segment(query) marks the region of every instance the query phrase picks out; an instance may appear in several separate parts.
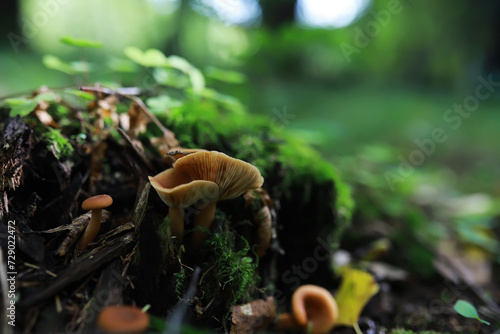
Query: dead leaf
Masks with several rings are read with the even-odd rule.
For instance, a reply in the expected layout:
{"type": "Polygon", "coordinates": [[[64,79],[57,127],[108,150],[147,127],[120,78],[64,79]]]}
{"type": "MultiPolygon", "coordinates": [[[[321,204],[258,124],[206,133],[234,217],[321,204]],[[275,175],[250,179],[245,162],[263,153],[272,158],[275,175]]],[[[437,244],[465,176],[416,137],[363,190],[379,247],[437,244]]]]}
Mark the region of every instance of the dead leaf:
{"type": "Polygon", "coordinates": [[[378,280],[397,281],[403,281],[407,279],[409,275],[407,271],[390,265],[386,263],[373,261],[368,264],[368,268],[375,276],[378,280]]]}
{"type": "Polygon", "coordinates": [[[261,299],[253,301],[247,304],[234,306],[232,310],[232,321],[231,334],[243,334],[252,333],[258,330],[263,330],[267,328],[269,324],[273,322],[276,317],[276,304],[273,297],[269,297],[265,300],[261,299]]]}
{"type": "Polygon", "coordinates": [[[150,120],[149,118],[143,110],[136,102],[132,102],[128,112],[129,118],[129,125],[128,134],[132,139],[136,139],[139,134],[145,132],[148,124],[150,120]]]}
{"type": "MultiPolygon", "coordinates": [[[[35,110],[35,114],[41,123],[47,126],[49,126],[53,128],[60,128],[60,126],[45,109],[40,109],[37,107],[35,110]]],[[[43,102],[44,101],[40,101],[39,103],[38,101],[38,106],[43,102]]]]}
{"type": "Polygon", "coordinates": [[[97,145],[92,148],[91,165],[91,182],[94,182],[99,180],[102,178],[102,174],[104,170],[104,166],[103,164],[105,153],[107,148],[107,144],[106,143],[101,141],[97,145]]]}
{"type": "Polygon", "coordinates": [[[450,241],[442,241],[438,247],[437,252],[437,257],[433,263],[437,271],[444,277],[458,284],[462,282],[472,287],[479,287],[487,285],[491,281],[492,273],[491,254],[480,248],[470,245],[465,246],[461,245],[457,245],[456,241],[448,240],[450,241]]]}
{"type": "Polygon", "coordinates": [[[272,220],[275,216],[274,205],[272,200],[266,191],[261,188],[247,191],[243,196],[245,200],[245,208],[252,206],[253,212],[254,210],[253,220],[257,228],[256,247],[256,251],[259,256],[260,257],[264,256],[271,243],[273,236],[276,240],[275,221],[272,220]],[[260,199],[260,203],[254,206],[256,199],[260,199]]]}
{"type": "Polygon", "coordinates": [[[118,103],[118,99],[115,95],[111,95],[99,100],[98,100],[96,105],[93,101],[89,103],[89,110],[95,109],[94,113],[95,117],[93,133],[98,135],[102,139],[106,139],[109,134],[110,130],[105,121],[106,119],[110,119],[112,124],[112,128],[117,128],[119,124],[120,120],[116,110],[117,110],[116,104],[118,103]]]}
{"type": "Polygon", "coordinates": [[[256,253],[260,257],[264,256],[270,244],[272,236],[272,220],[270,208],[268,206],[264,206],[254,215],[253,219],[257,226],[258,226],[257,231],[256,253]]]}
{"type": "Polygon", "coordinates": [[[357,326],[358,319],[366,303],[379,291],[379,287],[374,278],[370,273],[352,268],[346,268],[344,272],[341,285],[336,295],[336,299],[339,309],[339,316],[336,325],[357,326]]]}

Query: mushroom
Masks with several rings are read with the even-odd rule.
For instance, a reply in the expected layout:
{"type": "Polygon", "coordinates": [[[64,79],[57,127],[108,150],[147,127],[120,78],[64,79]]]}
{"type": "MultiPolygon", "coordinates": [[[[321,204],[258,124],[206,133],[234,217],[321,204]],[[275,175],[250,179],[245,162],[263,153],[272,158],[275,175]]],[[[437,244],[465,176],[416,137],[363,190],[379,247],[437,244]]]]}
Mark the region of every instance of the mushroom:
{"type": "Polygon", "coordinates": [[[305,330],[311,329],[311,333],[327,333],[333,328],[337,320],[339,314],[337,305],[335,300],[329,291],[321,287],[314,285],[303,285],[296,290],[292,297],[292,314],[285,313],[279,316],[277,327],[278,330],[297,329],[297,326],[305,330]]]}
{"type": "MultiPolygon", "coordinates": [[[[202,180],[214,182],[219,188],[218,196],[207,198],[205,202],[200,203],[194,222],[194,227],[210,228],[212,222],[214,217],[216,205],[218,200],[232,199],[241,195],[250,189],[255,189],[261,187],[264,181],[258,168],[244,161],[230,157],[223,153],[215,151],[201,151],[179,158],[173,165],[174,169],[184,172],[194,180],[202,180]]],[[[195,249],[205,240],[207,236],[205,232],[196,229],[193,233],[191,241],[191,248],[195,249]]]]}
{"type": "Polygon", "coordinates": [[[90,242],[94,241],[100,227],[102,216],[102,209],[109,207],[113,203],[113,199],[108,195],[97,195],[87,199],[83,202],[81,206],[83,210],[91,210],[91,220],[89,224],[88,224],[80,241],[78,248],[79,252],[85,250],[90,242]]]}
{"type": "Polygon", "coordinates": [[[98,315],[97,324],[98,328],[107,333],[118,333],[123,334],[142,333],[148,328],[149,322],[149,315],[136,307],[123,305],[125,306],[109,306],[103,309],[98,315]]]}
{"type": "Polygon", "coordinates": [[[192,180],[189,175],[175,168],[170,168],[153,177],[149,177],[151,184],[156,191],[163,202],[169,206],[169,216],[171,220],[171,232],[178,240],[180,244],[184,230],[184,209],[192,205],[201,199],[215,197],[219,196],[219,187],[214,182],[201,180],[192,180]]]}

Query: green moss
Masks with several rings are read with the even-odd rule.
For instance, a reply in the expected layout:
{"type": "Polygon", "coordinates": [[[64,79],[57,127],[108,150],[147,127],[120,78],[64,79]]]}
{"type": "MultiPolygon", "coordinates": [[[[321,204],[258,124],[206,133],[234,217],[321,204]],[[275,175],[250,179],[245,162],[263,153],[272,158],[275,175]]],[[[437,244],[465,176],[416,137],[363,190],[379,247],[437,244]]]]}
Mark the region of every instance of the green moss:
{"type": "Polygon", "coordinates": [[[307,175],[311,175],[319,183],[330,181],[334,182],[337,197],[335,207],[338,214],[348,221],[351,219],[353,208],[354,210],[354,202],[352,198],[350,188],[342,181],[338,172],[332,164],[324,160],[319,153],[315,150],[306,142],[300,138],[285,133],[283,136],[285,141],[279,148],[279,154],[277,160],[282,163],[285,168],[289,171],[285,177],[285,188],[293,182],[302,178],[307,175]]]}
{"type": "Polygon", "coordinates": [[[224,304],[223,307],[228,310],[226,318],[234,305],[239,302],[244,303],[252,299],[251,295],[255,291],[257,284],[260,279],[257,274],[258,258],[254,252],[253,253],[247,240],[230,229],[228,220],[224,219],[218,232],[211,234],[204,247],[204,252],[206,252],[205,273],[200,289],[205,294],[208,300],[215,298],[216,302],[224,304]]]}
{"type": "Polygon", "coordinates": [[[170,226],[171,222],[170,218],[167,216],[160,225],[158,229],[158,234],[160,238],[161,242],[160,243],[161,249],[160,255],[162,259],[161,263],[162,263],[164,267],[163,270],[167,271],[169,266],[174,260],[175,253],[174,250],[174,245],[171,238],[171,230],[170,226]]]}
{"type": "Polygon", "coordinates": [[[179,300],[182,298],[182,294],[184,293],[184,284],[186,280],[186,274],[184,266],[181,265],[179,271],[179,272],[173,274],[175,278],[175,289],[177,296],[179,300]]]}
{"type": "Polygon", "coordinates": [[[73,147],[67,138],[62,135],[61,130],[49,128],[48,132],[44,133],[43,136],[44,139],[47,143],[47,148],[53,152],[55,156],[59,159],[66,159],[70,157],[74,151],[73,147]]]}

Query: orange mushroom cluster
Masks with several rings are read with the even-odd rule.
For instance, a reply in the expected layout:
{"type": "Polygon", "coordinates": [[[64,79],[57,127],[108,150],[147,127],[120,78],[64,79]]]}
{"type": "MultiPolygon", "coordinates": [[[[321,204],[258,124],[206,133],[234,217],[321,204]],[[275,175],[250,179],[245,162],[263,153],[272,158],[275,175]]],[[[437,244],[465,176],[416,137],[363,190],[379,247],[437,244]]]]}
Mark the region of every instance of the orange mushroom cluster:
{"type": "Polygon", "coordinates": [[[196,248],[206,239],[207,234],[195,227],[210,228],[215,212],[217,201],[238,197],[250,189],[255,189],[261,187],[264,181],[258,169],[254,166],[244,161],[230,157],[222,152],[197,150],[193,153],[187,152],[174,152],[177,158],[172,168],[164,171],[153,177],[149,177],[151,184],[163,202],[169,206],[169,214],[172,223],[171,228],[172,234],[181,240],[184,229],[184,212],[187,207],[197,204],[197,213],[194,220],[194,230],[191,240],[191,249],[196,248]]]}
{"type": "Polygon", "coordinates": [[[329,291],[321,287],[313,285],[303,285],[296,290],[292,297],[292,313],[285,313],[280,315],[278,319],[277,330],[306,330],[311,333],[327,333],[333,329],[337,320],[339,312],[335,299],[329,291]]]}

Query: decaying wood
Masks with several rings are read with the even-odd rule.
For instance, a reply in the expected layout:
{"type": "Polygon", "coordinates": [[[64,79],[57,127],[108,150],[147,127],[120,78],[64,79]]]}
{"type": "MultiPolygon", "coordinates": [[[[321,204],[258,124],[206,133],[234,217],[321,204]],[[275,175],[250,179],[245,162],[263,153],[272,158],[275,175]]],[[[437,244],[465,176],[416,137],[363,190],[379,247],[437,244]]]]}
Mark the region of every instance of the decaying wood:
{"type": "MultiPolygon", "coordinates": [[[[63,228],[69,231],[68,235],[61,244],[56,252],[56,254],[60,256],[64,256],[70,252],[75,244],[79,239],[82,234],[89,223],[91,219],[91,213],[90,211],[73,220],[73,222],[69,225],[49,230],[43,232],[48,233],[58,230],[63,230],[63,228]]],[[[101,223],[107,221],[110,216],[110,212],[103,209],[101,223]]]]}
{"type": "Polygon", "coordinates": [[[231,334],[250,334],[257,330],[257,332],[266,328],[273,322],[276,317],[276,304],[273,297],[269,296],[266,300],[261,299],[253,301],[247,304],[234,306],[232,310],[232,321],[231,334]]]}
{"type": "Polygon", "coordinates": [[[23,309],[40,304],[60,292],[70,284],[79,280],[96,270],[104,264],[111,260],[127,253],[134,246],[135,232],[129,232],[118,238],[111,240],[106,244],[94,249],[83,257],[72,263],[65,269],[58,273],[56,278],[47,285],[44,289],[21,300],[18,305],[20,309],[23,309]]]}
{"type": "Polygon", "coordinates": [[[0,217],[4,216],[8,211],[8,201],[7,190],[13,190],[20,185],[22,176],[22,168],[25,161],[29,156],[31,147],[30,140],[31,129],[18,117],[8,119],[6,123],[1,137],[0,146],[2,153],[0,157],[0,217]]]}

